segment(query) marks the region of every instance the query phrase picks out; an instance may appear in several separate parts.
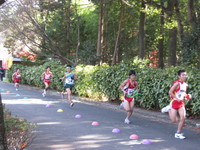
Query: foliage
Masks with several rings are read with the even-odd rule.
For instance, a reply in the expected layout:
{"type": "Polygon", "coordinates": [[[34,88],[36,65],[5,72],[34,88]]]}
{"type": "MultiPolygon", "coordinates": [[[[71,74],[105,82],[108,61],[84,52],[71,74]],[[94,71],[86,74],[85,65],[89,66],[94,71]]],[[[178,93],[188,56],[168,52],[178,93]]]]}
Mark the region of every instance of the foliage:
{"type": "MultiPolygon", "coordinates": [[[[100,66],[86,65],[77,65],[74,71],[77,73],[78,81],[75,82],[75,88],[73,92],[80,96],[89,97],[98,100],[108,101],[110,100],[118,102],[123,98],[122,92],[119,88],[120,84],[126,79],[129,78],[128,74],[130,69],[134,69],[136,72],[136,79],[138,83],[140,91],[143,94],[136,97],[136,105],[143,108],[150,109],[158,110],[170,103],[170,99],[168,93],[169,90],[172,85],[173,81],[178,79],[177,72],[180,69],[184,68],[188,73],[188,80],[189,86],[188,93],[192,93],[193,97],[190,101],[187,102],[187,109],[190,115],[199,115],[200,110],[200,102],[198,98],[200,95],[199,93],[200,87],[198,83],[200,76],[199,69],[191,68],[184,66],[170,67],[162,69],[148,67],[149,60],[142,59],[135,58],[135,59],[123,62],[119,64],[114,66],[110,66],[106,64],[100,66]]],[[[65,71],[65,67],[56,61],[52,62],[48,62],[42,65],[35,67],[14,66],[8,73],[9,77],[13,69],[17,67],[21,67],[22,73],[22,83],[31,85],[32,86],[42,87],[43,83],[40,81],[40,77],[46,66],[51,66],[53,74],[53,78],[51,82],[51,88],[55,90],[62,91],[63,87],[62,83],[59,82],[59,80],[63,75],[65,71]]]]}
{"type": "Polygon", "coordinates": [[[31,134],[33,130],[35,127],[35,125],[28,122],[27,120],[20,118],[16,116],[12,116],[10,112],[6,109],[4,109],[4,116],[6,132],[8,148],[9,150],[14,149],[21,150],[28,146],[30,143],[32,139],[32,135],[31,134]]]}
{"type": "Polygon", "coordinates": [[[12,82],[12,78],[11,78],[13,73],[15,72],[16,68],[20,68],[21,72],[21,81],[23,84],[27,84],[33,86],[39,87],[43,87],[44,85],[41,78],[42,73],[45,71],[47,66],[50,66],[52,71],[53,75],[51,86],[51,88],[57,90],[61,91],[63,89],[62,84],[63,83],[59,82],[59,79],[64,76],[65,69],[63,65],[58,61],[56,60],[52,60],[52,61],[44,63],[43,65],[40,65],[36,67],[32,66],[14,65],[14,66],[10,68],[7,75],[10,82],[12,82]]]}
{"type": "Polygon", "coordinates": [[[199,39],[200,35],[200,24],[197,28],[197,29],[187,36],[185,38],[183,42],[183,46],[184,48],[182,52],[182,63],[192,66],[194,66],[200,68],[200,37],[199,39]]]}
{"type": "MultiPolygon", "coordinates": [[[[168,52],[170,43],[169,30],[175,27],[179,29],[179,44],[177,41],[177,56],[178,62],[185,62],[196,67],[199,60],[199,48],[198,44],[199,28],[191,34],[191,22],[188,16],[189,9],[187,0],[180,1],[176,0],[172,3],[166,0],[158,1],[159,0],[145,1],[145,8],[141,7],[141,1],[125,0],[73,0],[69,1],[65,0],[49,1],[45,1],[37,0],[33,1],[21,0],[17,0],[5,5],[1,10],[1,20],[0,24],[1,30],[9,30],[9,32],[4,32],[6,37],[4,44],[12,54],[16,51],[21,50],[25,47],[36,53],[40,58],[56,58],[60,59],[62,63],[93,65],[104,63],[111,64],[115,47],[117,35],[120,33],[117,55],[118,58],[117,63],[138,56],[139,40],[139,25],[141,12],[145,13],[145,57],[153,50],[159,51],[159,39],[164,35],[163,52],[163,59],[165,64],[167,64],[168,57],[170,56],[168,52]],[[96,56],[97,46],[99,21],[99,17],[101,17],[103,22],[102,29],[101,52],[100,56],[96,56]],[[161,13],[162,9],[164,12],[164,24],[162,25],[160,21],[161,13]],[[186,37],[183,43],[182,36],[186,37]],[[182,41],[184,46],[182,50],[182,41]],[[121,24],[121,28],[119,28],[119,24],[121,24]],[[176,6],[171,5],[176,4],[176,6]]],[[[196,25],[199,25],[199,4],[196,0],[194,3],[194,19],[196,18],[196,25]]]]}

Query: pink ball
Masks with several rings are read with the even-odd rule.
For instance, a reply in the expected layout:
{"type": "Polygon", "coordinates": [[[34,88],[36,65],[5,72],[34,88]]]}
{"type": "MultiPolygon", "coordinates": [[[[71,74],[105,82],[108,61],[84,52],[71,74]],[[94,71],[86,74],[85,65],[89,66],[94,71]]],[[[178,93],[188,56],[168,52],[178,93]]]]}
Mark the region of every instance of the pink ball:
{"type": "Polygon", "coordinates": [[[134,134],[132,134],[132,136],[131,134],[129,138],[132,139],[138,139],[139,138],[138,135],[134,134]]]}
{"type": "Polygon", "coordinates": [[[116,128],[115,128],[111,131],[114,133],[120,133],[120,129],[116,128]]]}
{"type": "Polygon", "coordinates": [[[79,114],[78,113],[75,117],[76,119],[80,119],[82,116],[79,114]]]}
{"type": "Polygon", "coordinates": [[[149,140],[147,139],[146,139],[145,138],[142,142],[142,144],[148,145],[153,143],[149,140]]]}
{"type": "Polygon", "coordinates": [[[51,104],[47,104],[46,106],[47,108],[51,107],[51,104]]]}
{"type": "Polygon", "coordinates": [[[97,122],[92,122],[93,127],[94,126],[98,126],[100,124],[97,122]]]}

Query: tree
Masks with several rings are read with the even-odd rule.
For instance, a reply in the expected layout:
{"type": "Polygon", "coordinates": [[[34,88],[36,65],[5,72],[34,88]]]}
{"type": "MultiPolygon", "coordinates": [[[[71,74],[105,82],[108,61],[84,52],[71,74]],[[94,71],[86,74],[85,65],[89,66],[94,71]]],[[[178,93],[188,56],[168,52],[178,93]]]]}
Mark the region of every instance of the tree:
{"type": "Polygon", "coordinates": [[[196,19],[194,5],[194,0],[188,0],[188,19],[193,31],[196,29],[196,19]]]}
{"type": "Polygon", "coordinates": [[[139,31],[139,58],[142,58],[143,59],[145,55],[145,11],[144,13],[145,7],[145,3],[143,2],[141,2],[141,7],[140,16],[139,31]]]}
{"type": "Polygon", "coordinates": [[[119,21],[118,30],[116,38],[114,52],[112,60],[112,65],[116,65],[114,64],[119,63],[119,56],[118,58],[119,54],[119,43],[121,31],[122,22],[124,15],[123,17],[124,12],[123,11],[124,6],[122,3],[120,9],[120,14],[119,21]]]}
{"type": "MultiPolygon", "coordinates": [[[[158,59],[159,57],[158,62],[158,67],[160,68],[164,68],[164,59],[163,61],[164,57],[164,11],[161,7],[160,23],[160,37],[158,45],[159,52],[158,55],[159,53],[158,59]]],[[[164,4],[162,1],[161,3],[162,7],[164,4]]]]}
{"type": "MultiPolygon", "coordinates": [[[[184,39],[193,35],[200,20],[200,2],[197,0],[125,0],[39,0],[17,0],[5,6],[1,9],[0,18],[0,31],[2,31],[2,27],[9,28],[8,32],[7,40],[4,44],[11,50],[21,49],[25,46],[42,57],[59,59],[63,63],[68,63],[75,65],[79,63],[96,65],[97,64],[107,63],[113,65],[125,60],[131,59],[138,55],[140,58],[149,57],[152,51],[159,52],[159,67],[163,69],[164,65],[177,65],[183,61],[183,51],[185,54],[186,48],[182,45],[188,45],[184,42],[192,43],[184,39]]],[[[199,56],[195,45],[191,50],[193,55],[191,58],[191,62],[199,56]]]]}
{"type": "Polygon", "coordinates": [[[179,42],[182,50],[182,47],[183,49],[182,43],[183,45],[184,33],[182,21],[182,18],[180,10],[179,1],[180,0],[175,0],[175,6],[174,4],[175,8],[175,12],[178,25],[179,40],[179,42]]]}
{"type": "Polygon", "coordinates": [[[99,12],[99,16],[98,29],[98,35],[97,46],[97,50],[96,54],[98,58],[100,58],[102,54],[102,46],[104,38],[103,34],[104,30],[104,19],[103,10],[105,5],[102,0],[100,0],[99,12]]]}
{"type": "Polygon", "coordinates": [[[177,61],[176,57],[177,45],[177,28],[175,27],[169,30],[169,32],[170,41],[169,42],[169,46],[168,61],[168,65],[171,66],[176,66],[176,59],[177,61]]]}
{"type": "Polygon", "coordinates": [[[174,12],[175,1],[173,0],[168,0],[167,5],[167,13],[166,11],[168,21],[171,25],[172,24],[170,27],[169,32],[169,42],[168,57],[168,66],[176,66],[176,62],[177,58],[176,59],[177,43],[177,27],[175,26],[173,26],[173,18],[172,19],[174,12]]]}
{"type": "MultiPolygon", "coordinates": [[[[69,63],[74,64],[74,62],[69,58],[71,57],[66,57],[66,48],[63,48],[63,44],[61,44],[61,42],[65,43],[69,42],[70,37],[68,32],[70,29],[69,30],[70,24],[69,17],[66,17],[69,19],[66,19],[68,24],[65,26],[66,32],[62,32],[61,36],[64,36],[65,42],[56,40],[55,39],[56,34],[51,34],[51,32],[47,31],[48,27],[49,22],[50,23],[48,19],[52,17],[51,12],[49,11],[53,11],[58,8],[67,6],[68,14],[70,10],[71,11],[69,7],[70,3],[66,4],[57,4],[57,2],[49,1],[39,1],[39,10],[37,7],[38,1],[30,1],[18,0],[14,2],[8,6],[7,5],[7,9],[1,9],[2,15],[4,19],[3,21],[4,25],[9,27],[9,29],[12,33],[12,35],[15,39],[21,43],[22,43],[32,51],[37,54],[42,56],[59,58],[63,63],[69,63]],[[39,19],[38,16],[42,16],[39,19]],[[14,13],[11,13],[11,9],[12,11],[14,13]]],[[[71,50],[71,46],[68,44],[67,48],[71,50]]],[[[63,16],[60,17],[64,17],[64,14],[63,16]]]]}
{"type": "Polygon", "coordinates": [[[0,5],[2,5],[5,1],[6,0],[0,0],[0,5]]]}

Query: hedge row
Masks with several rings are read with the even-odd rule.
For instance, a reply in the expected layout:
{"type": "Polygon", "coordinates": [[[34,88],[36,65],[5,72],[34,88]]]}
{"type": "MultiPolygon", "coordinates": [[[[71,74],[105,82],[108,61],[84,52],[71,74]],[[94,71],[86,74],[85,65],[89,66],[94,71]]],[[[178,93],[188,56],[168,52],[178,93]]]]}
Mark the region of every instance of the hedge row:
{"type": "MultiPolygon", "coordinates": [[[[192,94],[193,98],[189,101],[187,101],[187,106],[188,114],[196,116],[200,115],[200,100],[198,99],[200,96],[200,84],[197,82],[200,81],[200,71],[194,68],[189,68],[181,66],[162,69],[150,68],[146,66],[147,61],[143,60],[140,60],[136,58],[136,59],[113,66],[109,66],[105,64],[100,66],[96,66],[88,65],[87,66],[81,65],[76,66],[75,70],[73,70],[77,73],[78,81],[74,84],[76,84],[74,92],[78,95],[93,98],[97,100],[105,100],[103,101],[115,100],[119,102],[122,96],[122,92],[120,91],[119,86],[124,80],[128,78],[128,74],[130,69],[134,69],[136,72],[137,79],[140,91],[141,91],[142,95],[137,97],[136,101],[136,105],[143,108],[147,109],[151,109],[158,110],[167,105],[170,100],[168,94],[169,89],[172,85],[173,81],[178,79],[177,74],[178,69],[185,69],[188,74],[188,80],[189,86],[188,93],[192,94]]],[[[12,67],[8,73],[8,76],[11,82],[11,76],[14,71],[17,67],[21,68],[22,72],[22,84],[28,84],[33,86],[42,87],[43,83],[40,79],[41,74],[45,70],[46,66],[51,66],[53,74],[53,80],[52,78],[51,88],[58,91],[62,91],[63,87],[63,83],[60,83],[59,80],[63,75],[65,71],[65,67],[57,62],[48,62],[43,65],[35,67],[31,67],[21,66],[17,65],[12,67]]]]}

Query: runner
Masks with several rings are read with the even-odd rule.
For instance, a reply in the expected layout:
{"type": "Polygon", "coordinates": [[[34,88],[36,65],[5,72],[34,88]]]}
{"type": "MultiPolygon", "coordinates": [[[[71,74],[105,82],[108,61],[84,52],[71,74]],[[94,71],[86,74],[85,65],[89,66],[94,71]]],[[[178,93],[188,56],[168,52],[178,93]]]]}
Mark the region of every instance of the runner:
{"type": "Polygon", "coordinates": [[[136,74],[135,76],[135,72],[134,70],[130,70],[129,75],[129,79],[126,79],[120,86],[120,88],[124,94],[124,98],[123,102],[122,102],[127,113],[127,115],[125,119],[124,123],[129,124],[131,123],[129,119],[132,115],[134,106],[134,93],[139,91],[138,89],[138,85],[136,79],[135,81],[136,74]]]}
{"type": "Polygon", "coordinates": [[[14,85],[16,89],[16,91],[18,91],[20,82],[21,80],[21,75],[20,70],[21,69],[17,68],[16,71],[12,76],[13,82],[14,80],[14,85]]]}
{"type": "Polygon", "coordinates": [[[162,113],[167,112],[169,113],[169,116],[172,122],[174,123],[178,121],[178,114],[179,116],[180,120],[178,124],[178,128],[177,131],[174,136],[176,137],[174,138],[184,139],[186,138],[181,131],[183,127],[186,115],[186,111],[185,107],[184,100],[190,99],[192,98],[190,94],[186,94],[186,89],[187,91],[188,84],[186,83],[185,82],[187,78],[187,74],[185,70],[179,70],[178,73],[178,78],[180,79],[173,82],[174,83],[172,87],[171,87],[169,91],[170,97],[172,100],[168,106],[164,107],[161,111],[162,113]]]}
{"type": "Polygon", "coordinates": [[[74,105],[73,101],[72,100],[72,91],[71,91],[74,86],[74,81],[77,80],[76,74],[72,72],[72,67],[71,65],[67,65],[66,70],[67,71],[64,75],[62,79],[65,83],[64,86],[64,91],[61,93],[64,99],[64,94],[67,94],[68,95],[68,99],[70,102],[70,107],[73,107],[74,105]]]}
{"type": "Polygon", "coordinates": [[[3,81],[4,74],[4,70],[0,65],[0,81],[3,81]]]}
{"type": "Polygon", "coordinates": [[[50,84],[50,81],[53,75],[52,74],[50,66],[48,66],[47,68],[46,66],[46,71],[42,73],[41,78],[42,78],[45,85],[45,88],[43,94],[42,92],[43,97],[45,97],[47,93],[47,90],[50,84]]]}

